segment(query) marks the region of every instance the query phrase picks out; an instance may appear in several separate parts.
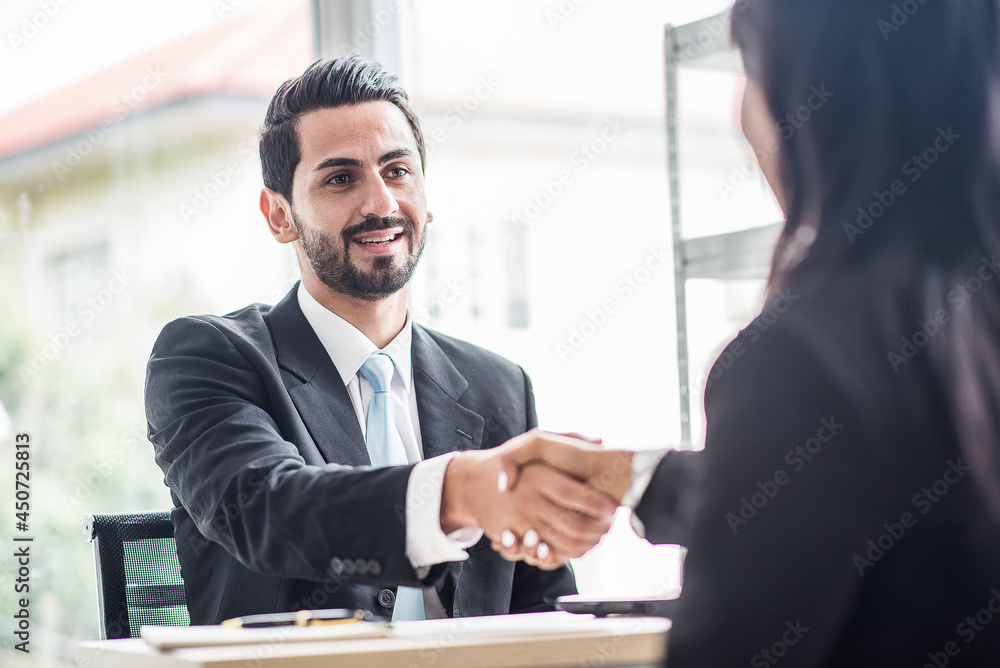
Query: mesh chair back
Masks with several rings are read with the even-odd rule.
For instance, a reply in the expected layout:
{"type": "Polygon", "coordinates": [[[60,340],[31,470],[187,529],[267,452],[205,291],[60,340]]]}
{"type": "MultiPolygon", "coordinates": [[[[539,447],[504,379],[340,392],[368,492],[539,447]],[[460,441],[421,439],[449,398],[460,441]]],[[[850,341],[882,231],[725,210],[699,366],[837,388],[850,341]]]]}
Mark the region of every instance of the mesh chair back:
{"type": "Polygon", "coordinates": [[[183,626],[190,623],[173,534],[173,526],[167,510],[135,513],[87,515],[83,532],[86,538],[94,543],[100,614],[100,638],[107,639],[138,637],[141,625],[150,624],[183,626]]]}

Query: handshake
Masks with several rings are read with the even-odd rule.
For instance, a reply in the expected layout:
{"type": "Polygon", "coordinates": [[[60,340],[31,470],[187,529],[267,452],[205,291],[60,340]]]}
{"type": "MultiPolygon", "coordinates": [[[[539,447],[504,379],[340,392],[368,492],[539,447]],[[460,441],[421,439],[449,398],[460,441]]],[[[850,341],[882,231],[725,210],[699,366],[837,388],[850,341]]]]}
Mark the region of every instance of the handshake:
{"type": "Polygon", "coordinates": [[[488,450],[462,452],[449,462],[444,481],[440,514],[441,526],[446,534],[468,525],[481,527],[497,552],[509,560],[521,560],[544,569],[555,568],[572,558],[581,556],[595,546],[609,529],[615,512],[631,483],[633,451],[603,450],[600,443],[574,434],[556,434],[535,429],[512,439],[501,446],[488,450]]]}

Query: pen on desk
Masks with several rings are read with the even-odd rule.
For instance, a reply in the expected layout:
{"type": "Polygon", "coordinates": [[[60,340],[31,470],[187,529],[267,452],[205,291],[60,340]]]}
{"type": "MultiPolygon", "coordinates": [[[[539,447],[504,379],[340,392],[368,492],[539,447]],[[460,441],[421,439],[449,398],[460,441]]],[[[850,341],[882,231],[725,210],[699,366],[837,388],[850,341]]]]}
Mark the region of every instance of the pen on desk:
{"type": "Polygon", "coordinates": [[[352,623],[365,620],[367,615],[364,610],[331,609],[329,610],[302,610],[291,613],[280,613],[249,615],[225,620],[221,622],[222,626],[232,628],[256,628],[278,626],[308,626],[341,624],[352,623]]]}

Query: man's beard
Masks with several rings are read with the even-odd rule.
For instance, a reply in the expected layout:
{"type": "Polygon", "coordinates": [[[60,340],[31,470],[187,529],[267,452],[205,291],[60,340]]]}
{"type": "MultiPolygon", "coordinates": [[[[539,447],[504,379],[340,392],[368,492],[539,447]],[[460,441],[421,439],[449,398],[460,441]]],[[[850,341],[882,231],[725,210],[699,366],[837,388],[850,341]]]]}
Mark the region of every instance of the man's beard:
{"type": "Polygon", "coordinates": [[[420,237],[415,243],[415,227],[412,221],[404,217],[384,217],[370,216],[364,222],[345,228],[341,234],[341,244],[336,244],[333,238],[322,231],[308,232],[293,217],[293,222],[309,264],[320,281],[332,290],[350,297],[367,301],[378,301],[398,292],[409,282],[422,254],[426,238],[426,227],[422,231],[420,237]],[[352,244],[352,238],[359,234],[387,229],[401,226],[408,243],[409,253],[401,267],[396,265],[392,256],[373,257],[371,269],[363,269],[351,261],[348,250],[352,244]]]}

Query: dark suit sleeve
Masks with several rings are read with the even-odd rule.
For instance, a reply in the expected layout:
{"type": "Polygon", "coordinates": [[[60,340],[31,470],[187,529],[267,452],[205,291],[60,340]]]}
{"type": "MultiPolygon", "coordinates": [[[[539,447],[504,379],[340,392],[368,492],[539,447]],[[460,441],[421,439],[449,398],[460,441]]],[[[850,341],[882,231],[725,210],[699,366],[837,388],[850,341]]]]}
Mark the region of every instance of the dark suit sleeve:
{"type": "MultiPolygon", "coordinates": [[[[559,596],[577,593],[575,577],[570,564],[550,571],[545,571],[518,561],[515,566],[509,613],[523,613],[555,610],[554,601],[559,596]]],[[[525,432],[537,426],[537,419],[533,391],[530,379],[525,372],[524,376],[526,403],[526,419],[525,432]]]]}
{"type": "Polygon", "coordinates": [[[633,512],[645,527],[645,537],[650,543],[688,545],[701,469],[703,451],[669,451],[659,463],[647,488],[633,512]]]}
{"type": "Polygon", "coordinates": [[[220,544],[246,567],[267,575],[318,580],[330,578],[331,560],[336,557],[363,564],[366,573],[337,572],[340,580],[377,583],[417,584],[417,577],[405,556],[405,522],[395,509],[405,507],[405,490],[411,467],[353,468],[334,465],[307,465],[296,445],[284,439],[270,412],[272,402],[279,400],[280,379],[268,354],[269,347],[246,332],[230,330],[210,319],[187,318],[168,324],[157,341],[148,364],[145,395],[149,436],[167,484],[205,537],[220,544]]]}
{"type": "MultiPolygon", "coordinates": [[[[856,596],[864,584],[854,558],[881,529],[881,523],[900,517],[898,509],[876,481],[891,478],[891,467],[880,459],[849,392],[839,386],[821,361],[792,336],[776,330],[743,348],[736,363],[722,373],[706,396],[707,430],[703,477],[686,561],[683,590],[671,634],[668,663],[671,668],[773,664],[762,653],[778,643],[787,655],[782,664],[804,667],[827,665],[856,596]]],[[[643,515],[650,521],[657,510],[648,503],[643,515]]]]}

